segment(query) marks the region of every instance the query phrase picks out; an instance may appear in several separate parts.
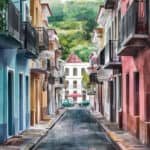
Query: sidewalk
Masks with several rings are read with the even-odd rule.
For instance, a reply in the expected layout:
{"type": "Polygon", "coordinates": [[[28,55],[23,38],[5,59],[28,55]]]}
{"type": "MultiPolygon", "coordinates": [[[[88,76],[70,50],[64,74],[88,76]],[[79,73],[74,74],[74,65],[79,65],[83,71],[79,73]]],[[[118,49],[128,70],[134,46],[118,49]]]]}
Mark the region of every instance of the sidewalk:
{"type": "Polygon", "coordinates": [[[121,150],[150,150],[150,147],[148,147],[140,143],[138,139],[137,139],[128,132],[126,131],[124,131],[118,128],[117,124],[113,123],[112,123],[108,121],[103,117],[102,117],[100,113],[93,113],[93,114],[99,123],[100,123],[107,133],[115,143],[119,146],[121,150]]]}
{"type": "Polygon", "coordinates": [[[35,125],[34,127],[30,127],[30,128],[22,132],[20,135],[16,136],[15,136],[11,138],[6,142],[2,145],[0,145],[0,150],[29,150],[33,148],[48,132],[50,128],[51,129],[54,126],[63,114],[64,114],[65,110],[60,110],[60,111],[59,115],[51,116],[49,117],[51,117],[50,121],[41,121],[40,124],[35,125]]]}

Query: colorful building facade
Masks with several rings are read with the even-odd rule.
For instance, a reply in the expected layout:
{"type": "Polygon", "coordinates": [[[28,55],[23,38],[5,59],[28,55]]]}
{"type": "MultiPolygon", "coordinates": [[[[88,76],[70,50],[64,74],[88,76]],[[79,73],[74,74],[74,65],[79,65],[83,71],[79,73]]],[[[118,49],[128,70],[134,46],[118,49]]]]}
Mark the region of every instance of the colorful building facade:
{"type": "MultiPolygon", "coordinates": [[[[29,1],[21,3],[21,1],[14,2],[12,1],[10,2],[4,1],[1,5],[2,10],[0,11],[3,12],[0,16],[1,20],[0,29],[0,68],[0,78],[1,84],[0,97],[1,97],[0,101],[1,105],[0,120],[0,142],[4,141],[8,138],[19,133],[19,132],[23,131],[29,127],[30,123],[30,84],[30,73],[29,62],[30,56],[37,56],[32,52],[36,52],[32,43],[29,48],[26,44],[30,44],[30,42],[27,38],[27,34],[30,34],[26,22],[28,22],[27,18],[29,17],[27,11],[22,11],[26,8],[30,9],[29,1]],[[24,42],[26,39],[26,43],[24,42]]],[[[34,36],[29,39],[34,41],[34,36]]],[[[33,32],[35,30],[30,26],[33,32]]]]}
{"type": "Polygon", "coordinates": [[[63,91],[63,99],[67,99],[65,98],[71,99],[75,102],[73,103],[79,103],[83,101],[81,100],[89,100],[89,96],[87,95],[87,91],[82,84],[82,80],[83,76],[82,75],[85,70],[87,73],[87,69],[89,65],[89,63],[83,62],[81,60],[78,56],[74,54],[70,54],[68,57],[64,66],[65,72],[65,79],[66,85],[64,90],[63,91]],[[83,95],[85,92],[85,99],[82,98],[84,98],[83,95]]]}
{"type": "Polygon", "coordinates": [[[149,15],[150,17],[149,8],[150,4],[148,0],[141,1],[135,2],[137,1],[126,0],[127,1],[121,1],[122,23],[124,20],[124,27],[122,24],[121,28],[122,32],[127,34],[121,34],[121,48],[118,54],[122,56],[122,75],[123,81],[122,79],[123,85],[123,128],[130,131],[134,135],[141,140],[142,143],[150,144],[150,134],[149,130],[150,128],[149,117],[150,119],[149,108],[150,105],[149,100],[149,78],[148,80],[149,72],[149,63],[148,59],[150,55],[149,48],[149,15]],[[132,14],[132,18],[129,17],[130,14],[132,14]],[[127,32],[125,26],[129,29],[127,32]],[[128,7],[128,9],[124,9],[128,7]]]}
{"type": "MultiPolygon", "coordinates": [[[[139,1],[127,0],[112,1],[106,0],[104,6],[101,6],[97,20],[100,26],[106,31],[104,35],[105,39],[104,54],[100,53],[98,57],[100,62],[104,63],[103,69],[112,69],[112,74],[107,81],[108,87],[108,91],[104,94],[109,96],[110,121],[116,122],[119,126],[128,131],[137,137],[142,143],[146,144],[150,144],[150,137],[149,128],[150,130],[149,117],[149,82],[148,78],[149,74],[149,64],[148,60],[149,54],[149,16],[149,8],[150,4],[148,0],[139,1]]],[[[102,93],[102,89],[99,95],[102,99],[102,93]]],[[[106,108],[104,104],[103,107],[104,113],[106,108]]],[[[103,116],[106,116],[105,112],[103,116]]],[[[98,76],[100,77],[100,73],[98,76]]],[[[104,86],[104,80],[103,83],[104,86]]]]}
{"type": "Polygon", "coordinates": [[[48,73],[48,59],[50,59],[51,58],[40,57],[41,53],[49,49],[49,45],[48,26],[48,17],[51,16],[50,6],[48,2],[48,1],[39,0],[35,1],[30,0],[30,4],[31,4],[30,14],[32,18],[32,25],[35,27],[38,34],[38,40],[37,38],[38,43],[38,47],[37,48],[39,52],[39,57],[35,60],[30,61],[31,73],[31,85],[30,83],[31,89],[31,102],[30,100],[31,106],[31,125],[34,125],[38,123],[42,120],[48,119],[47,115],[48,115],[47,101],[48,97],[47,95],[48,73]]]}

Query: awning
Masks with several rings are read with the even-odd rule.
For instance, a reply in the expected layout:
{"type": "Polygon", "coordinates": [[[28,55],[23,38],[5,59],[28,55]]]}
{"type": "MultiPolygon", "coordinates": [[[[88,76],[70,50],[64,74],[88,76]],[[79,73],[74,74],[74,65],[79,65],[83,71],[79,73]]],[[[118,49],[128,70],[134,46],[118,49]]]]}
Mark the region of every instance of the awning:
{"type": "Polygon", "coordinates": [[[72,98],[82,97],[82,95],[78,93],[71,93],[73,94],[69,94],[68,97],[74,97],[72,98]]]}

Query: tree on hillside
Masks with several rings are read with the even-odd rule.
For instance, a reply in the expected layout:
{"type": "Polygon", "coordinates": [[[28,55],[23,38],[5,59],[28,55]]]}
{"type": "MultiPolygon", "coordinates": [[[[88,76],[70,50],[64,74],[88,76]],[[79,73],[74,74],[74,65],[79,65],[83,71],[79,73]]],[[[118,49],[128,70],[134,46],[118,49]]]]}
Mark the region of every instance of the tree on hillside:
{"type": "Polygon", "coordinates": [[[54,17],[50,19],[49,19],[51,26],[55,28],[59,31],[58,33],[60,40],[61,43],[64,48],[62,59],[66,59],[69,54],[73,51],[84,61],[87,61],[89,55],[93,49],[93,47],[91,43],[91,34],[96,25],[96,21],[95,20],[98,10],[100,4],[99,0],[94,0],[90,1],[86,0],[78,1],[80,0],[69,1],[65,3],[61,4],[58,1],[54,0],[52,10],[54,17]]]}

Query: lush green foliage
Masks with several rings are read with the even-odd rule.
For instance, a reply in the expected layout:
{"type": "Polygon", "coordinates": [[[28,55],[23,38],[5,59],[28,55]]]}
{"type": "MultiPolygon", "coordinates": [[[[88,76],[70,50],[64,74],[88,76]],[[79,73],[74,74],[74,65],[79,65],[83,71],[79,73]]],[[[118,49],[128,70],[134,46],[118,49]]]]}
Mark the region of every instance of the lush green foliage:
{"type": "Polygon", "coordinates": [[[83,76],[82,79],[82,84],[85,89],[89,89],[90,87],[90,81],[89,76],[85,70],[82,75],[83,76]]]}
{"type": "Polygon", "coordinates": [[[1,0],[0,3],[0,31],[3,31],[5,28],[6,24],[5,20],[6,22],[5,14],[4,16],[5,13],[6,5],[8,2],[8,0],[1,0]]]}
{"type": "Polygon", "coordinates": [[[50,27],[55,28],[58,32],[60,40],[61,43],[64,48],[64,50],[62,58],[65,59],[67,58],[68,54],[72,53],[70,52],[74,52],[84,61],[88,61],[88,57],[91,52],[95,49],[91,43],[91,38],[92,32],[94,28],[96,25],[95,19],[98,12],[99,6],[100,5],[102,0],[91,0],[93,1],[87,0],[79,0],[81,1],[76,0],[72,1],[68,1],[65,3],[60,3],[59,1],[53,0],[52,7],[53,17],[49,18],[50,27]]]}

